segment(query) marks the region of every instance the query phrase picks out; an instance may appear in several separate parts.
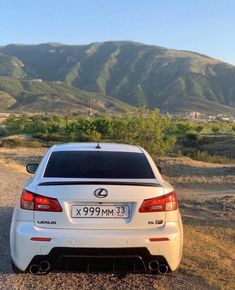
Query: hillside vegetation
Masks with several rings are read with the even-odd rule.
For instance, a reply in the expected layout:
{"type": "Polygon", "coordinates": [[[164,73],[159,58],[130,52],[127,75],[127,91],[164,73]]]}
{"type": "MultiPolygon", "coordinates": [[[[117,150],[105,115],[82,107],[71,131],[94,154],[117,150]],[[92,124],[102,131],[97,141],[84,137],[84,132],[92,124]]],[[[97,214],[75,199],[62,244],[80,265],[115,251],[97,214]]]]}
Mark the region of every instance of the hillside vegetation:
{"type": "Polygon", "coordinates": [[[112,117],[108,115],[101,115],[93,117],[84,116],[79,114],[71,116],[56,116],[38,115],[30,117],[23,114],[18,117],[14,115],[9,116],[6,120],[5,125],[0,126],[0,146],[33,146],[37,145],[33,140],[49,143],[57,142],[96,142],[101,141],[133,144],[142,146],[147,150],[153,154],[163,155],[171,149],[177,139],[169,133],[172,123],[168,116],[162,116],[158,110],[150,111],[138,110],[134,116],[129,114],[123,115],[117,115],[112,117]],[[24,138],[28,135],[28,140],[24,138]],[[1,136],[6,138],[2,139],[1,136]]]}
{"type": "Polygon", "coordinates": [[[217,121],[205,123],[194,122],[171,119],[168,114],[161,114],[156,108],[155,110],[139,109],[132,113],[110,115],[106,114],[90,116],[78,113],[70,115],[48,114],[12,114],[8,117],[2,120],[0,127],[0,146],[11,147],[22,146],[33,147],[48,146],[54,143],[73,142],[112,142],[138,145],[144,148],[155,157],[172,154],[179,157],[186,156],[207,162],[220,163],[235,163],[235,126],[233,122],[221,122],[217,121]]]}
{"type": "Polygon", "coordinates": [[[75,111],[86,113],[90,111],[93,113],[103,113],[124,112],[132,110],[131,106],[111,97],[106,96],[102,94],[87,92],[81,90],[75,87],[70,86],[63,82],[49,81],[43,81],[23,79],[14,78],[12,77],[0,76],[0,111],[16,111],[39,112],[61,112],[71,113],[75,111]]]}
{"type": "Polygon", "coordinates": [[[67,45],[51,43],[36,45],[10,45],[0,48],[0,100],[4,92],[16,101],[12,107],[12,101],[8,101],[5,107],[0,106],[0,110],[15,110],[24,109],[34,111],[40,111],[43,107],[45,111],[58,110],[65,110],[73,108],[88,107],[87,99],[94,100],[102,95],[103,107],[109,109],[109,101],[113,104],[112,110],[131,109],[123,103],[135,106],[145,106],[151,108],[159,107],[163,111],[175,112],[192,111],[233,114],[235,113],[235,67],[204,55],[187,51],[183,51],[125,41],[112,41],[101,43],[93,43],[89,45],[67,45]],[[45,100],[50,104],[45,107],[45,100]],[[116,103],[115,99],[123,102],[116,103]]]}

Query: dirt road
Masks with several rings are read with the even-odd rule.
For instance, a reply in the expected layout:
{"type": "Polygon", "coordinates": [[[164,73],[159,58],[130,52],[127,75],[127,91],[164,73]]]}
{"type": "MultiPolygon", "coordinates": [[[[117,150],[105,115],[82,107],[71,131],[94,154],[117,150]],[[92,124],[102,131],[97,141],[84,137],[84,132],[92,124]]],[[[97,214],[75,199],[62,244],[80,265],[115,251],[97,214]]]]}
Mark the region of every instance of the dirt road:
{"type": "Polygon", "coordinates": [[[23,183],[30,176],[25,172],[23,164],[40,159],[45,149],[6,149],[0,148],[0,289],[188,289],[233,289],[235,282],[233,277],[235,277],[234,267],[232,267],[232,256],[234,259],[234,226],[235,216],[234,211],[235,191],[235,166],[213,165],[182,158],[178,159],[163,158],[160,162],[167,179],[174,184],[179,195],[179,200],[184,223],[184,253],[181,265],[177,272],[166,276],[154,275],[127,274],[124,278],[111,274],[97,274],[54,272],[44,276],[34,276],[30,274],[17,275],[12,272],[11,267],[9,245],[9,232],[12,213],[16,200],[20,195],[23,183]]]}

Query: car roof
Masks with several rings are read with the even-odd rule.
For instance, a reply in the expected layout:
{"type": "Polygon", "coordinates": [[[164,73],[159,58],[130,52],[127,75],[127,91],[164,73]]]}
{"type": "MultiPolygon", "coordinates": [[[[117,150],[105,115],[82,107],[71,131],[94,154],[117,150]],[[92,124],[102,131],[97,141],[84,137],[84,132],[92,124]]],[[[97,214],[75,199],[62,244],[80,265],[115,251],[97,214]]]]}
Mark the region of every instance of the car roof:
{"type": "Polygon", "coordinates": [[[53,152],[64,151],[103,151],[122,152],[143,153],[142,148],[138,146],[124,144],[110,143],[99,143],[95,142],[97,143],[71,143],[55,145],[52,150],[53,152]]]}

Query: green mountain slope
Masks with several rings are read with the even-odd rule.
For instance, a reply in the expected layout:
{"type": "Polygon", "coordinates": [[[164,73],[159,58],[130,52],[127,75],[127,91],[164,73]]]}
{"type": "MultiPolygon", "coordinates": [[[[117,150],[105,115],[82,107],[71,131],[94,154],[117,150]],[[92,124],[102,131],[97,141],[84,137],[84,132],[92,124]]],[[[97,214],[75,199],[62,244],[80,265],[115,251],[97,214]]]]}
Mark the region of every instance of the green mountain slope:
{"type": "Polygon", "coordinates": [[[10,56],[0,53],[0,75],[7,76],[15,77],[18,78],[22,78],[26,77],[26,74],[23,69],[24,65],[20,60],[15,57],[10,56]]]}
{"type": "MultiPolygon", "coordinates": [[[[27,89],[22,79],[42,79],[41,84],[33,85],[35,89],[47,95],[50,90],[50,99],[53,104],[52,94],[57,95],[58,86],[52,85],[56,81],[62,82],[69,94],[65,94],[59,89],[63,103],[62,108],[67,102],[71,103],[75,88],[101,96],[109,96],[134,106],[147,106],[151,108],[158,107],[164,111],[189,111],[196,110],[213,113],[223,112],[230,113],[235,113],[235,67],[204,55],[187,51],[182,51],[147,45],[139,43],[124,41],[93,43],[89,45],[66,45],[55,43],[51,43],[36,45],[10,45],[0,48],[0,75],[12,77],[20,79],[20,84],[23,88],[23,93],[27,89]]],[[[21,94],[13,108],[20,104],[21,94]]],[[[13,97],[11,93],[2,89],[6,93],[13,97]]],[[[36,102],[41,102],[39,97],[36,102]]]]}
{"type": "Polygon", "coordinates": [[[86,92],[70,86],[62,82],[54,81],[41,81],[40,79],[30,80],[19,79],[11,77],[6,77],[0,76],[0,111],[22,111],[22,110],[30,112],[63,112],[70,113],[79,111],[86,113],[98,113],[102,112],[106,113],[123,112],[134,109],[132,107],[116,99],[99,94],[86,92]]]}

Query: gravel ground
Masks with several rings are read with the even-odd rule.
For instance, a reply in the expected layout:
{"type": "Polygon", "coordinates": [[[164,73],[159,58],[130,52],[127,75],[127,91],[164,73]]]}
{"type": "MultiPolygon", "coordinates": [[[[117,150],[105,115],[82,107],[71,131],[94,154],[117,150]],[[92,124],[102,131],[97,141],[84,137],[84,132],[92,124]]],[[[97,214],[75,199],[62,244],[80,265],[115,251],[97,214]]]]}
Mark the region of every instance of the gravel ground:
{"type": "MultiPolygon", "coordinates": [[[[14,274],[11,268],[9,244],[9,234],[12,211],[16,201],[19,197],[21,192],[22,186],[28,177],[23,168],[22,163],[39,158],[44,150],[38,151],[35,149],[31,151],[27,149],[18,150],[12,150],[0,149],[0,240],[0,289],[188,289],[226,289],[219,286],[211,285],[202,277],[191,274],[183,264],[187,265],[189,257],[183,258],[182,265],[177,272],[163,276],[159,275],[131,274],[122,277],[114,274],[92,274],[64,272],[52,272],[45,276],[37,276],[30,274],[14,274]]],[[[190,210],[186,205],[186,211],[190,210]]],[[[187,230],[185,239],[187,240],[187,230]]]]}

